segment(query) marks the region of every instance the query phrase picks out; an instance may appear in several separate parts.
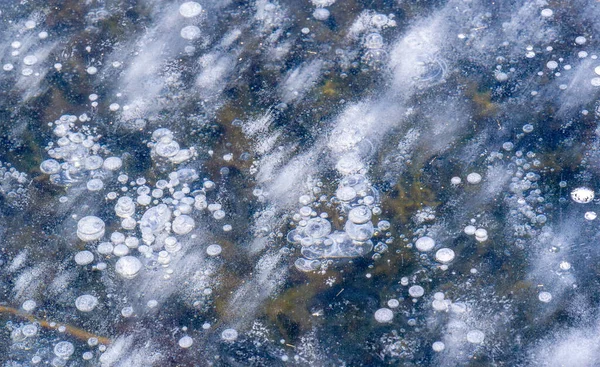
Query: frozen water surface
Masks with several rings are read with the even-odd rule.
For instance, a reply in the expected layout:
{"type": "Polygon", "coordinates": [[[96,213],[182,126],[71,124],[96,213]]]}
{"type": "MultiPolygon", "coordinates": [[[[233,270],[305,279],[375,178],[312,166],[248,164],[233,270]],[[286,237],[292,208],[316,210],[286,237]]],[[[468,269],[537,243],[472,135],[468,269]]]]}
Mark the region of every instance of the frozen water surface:
{"type": "Polygon", "coordinates": [[[590,0],[556,1],[409,0],[339,1],[332,0],[174,1],[49,1],[0,1],[0,324],[0,361],[2,366],[445,366],[597,366],[600,353],[600,252],[597,213],[600,166],[600,2],[590,0]]]}

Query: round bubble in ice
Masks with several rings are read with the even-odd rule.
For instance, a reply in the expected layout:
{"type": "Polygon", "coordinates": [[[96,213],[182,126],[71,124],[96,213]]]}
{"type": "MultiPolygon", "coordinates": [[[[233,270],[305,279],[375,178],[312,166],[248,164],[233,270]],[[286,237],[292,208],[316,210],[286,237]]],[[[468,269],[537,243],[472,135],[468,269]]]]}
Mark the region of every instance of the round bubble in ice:
{"type": "Polygon", "coordinates": [[[120,197],[115,205],[115,214],[120,217],[123,218],[131,217],[135,212],[135,204],[133,201],[130,197],[124,196],[125,197],[120,197]]]}
{"type": "Polygon", "coordinates": [[[440,352],[444,350],[445,349],[445,345],[444,343],[440,341],[437,341],[432,344],[432,349],[436,352],[440,352]]]}
{"type": "Polygon", "coordinates": [[[186,26],[181,29],[180,34],[181,37],[187,40],[193,40],[197,39],[201,36],[201,32],[199,28],[196,26],[186,26]]]}
{"type": "Polygon", "coordinates": [[[27,324],[22,327],[22,332],[25,337],[31,337],[36,335],[38,331],[38,327],[34,324],[27,324]]]}
{"type": "Polygon", "coordinates": [[[59,172],[60,172],[60,163],[57,161],[53,159],[49,159],[44,161],[40,164],[40,169],[43,173],[48,174],[55,174],[59,172]]]}
{"type": "Polygon", "coordinates": [[[319,238],[327,236],[331,233],[331,224],[328,220],[323,218],[318,217],[316,218],[312,218],[308,220],[306,225],[304,229],[305,234],[310,237],[315,238],[319,238]]]}
{"type": "Polygon", "coordinates": [[[230,328],[223,330],[223,332],[221,334],[221,338],[226,341],[233,341],[237,339],[238,337],[238,333],[235,329],[230,328]]]}
{"type": "Polygon", "coordinates": [[[172,229],[176,234],[183,235],[188,233],[192,231],[195,225],[194,219],[187,215],[180,215],[173,220],[172,225],[172,229]]]}
{"type": "Polygon", "coordinates": [[[142,267],[141,261],[135,257],[131,256],[123,256],[116,262],[115,267],[115,271],[121,276],[127,279],[134,278],[138,274],[142,267]]]}
{"type": "Polygon", "coordinates": [[[574,189],[571,193],[571,199],[577,203],[587,203],[591,202],[594,198],[595,195],[593,190],[589,188],[585,187],[581,187],[574,189]]]}
{"type": "Polygon", "coordinates": [[[86,184],[86,186],[89,191],[97,191],[101,190],[104,186],[104,184],[102,180],[97,178],[89,180],[86,184]]]}
{"type": "Polygon", "coordinates": [[[416,247],[418,251],[425,252],[433,250],[434,246],[435,246],[435,242],[432,237],[424,236],[418,239],[415,243],[415,247],[416,247]]]}
{"type": "Polygon", "coordinates": [[[365,39],[364,43],[366,48],[371,49],[380,49],[384,47],[384,43],[383,38],[379,33],[369,33],[365,38],[365,39]]]}
{"type": "Polygon", "coordinates": [[[94,256],[92,252],[85,250],[79,252],[75,254],[74,258],[75,262],[79,265],[87,265],[93,262],[94,258],[94,256]]]}
{"type": "Polygon", "coordinates": [[[207,247],[206,251],[209,256],[217,256],[222,253],[222,248],[221,246],[216,244],[212,244],[207,247]]]}
{"type": "Polygon", "coordinates": [[[155,150],[156,154],[162,157],[166,157],[166,158],[175,156],[180,151],[180,147],[178,143],[176,141],[172,140],[164,139],[166,140],[162,140],[155,146],[155,150]]]}
{"type": "Polygon", "coordinates": [[[374,316],[377,322],[382,323],[390,323],[393,319],[393,312],[391,309],[387,308],[380,308],[375,312],[374,316]]]}
{"type": "Polygon", "coordinates": [[[410,296],[414,298],[418,298],[423,296],[424,294],[424,288],[418,285],[413,285],[415,286],[411,286],[408,291],[410,296]]]}
{"type": "Polygon", "coordinates": [[[464,228],[464,233],[468,235],[474,235],[476,232],[477,228],[475,226],[469,225],[464,228]]]}
{"type": "Polygon", "coordinates": [[[546,291],[543,291],[538,294],[538,298],[541,302],[548,303],[552,300],[552,295],[551,293],[546,291]]]}
{"type": "Polygon", "coordinates": [[[119,170],[122,166],[122,162],[121,158],[117,157],[109,157],[104,160],[103,164],[103,168],[108,170],[113,171],[119,170]]]}
{"type": "Polygon", "coordinates": [[[97,240],[103,237],[105,232],[105,223],[99,218],[95,216],[87,216],[80,219],[77,226],[77,234],[80,239],[87,242],[97,240]]]}
{"type": "Polygon", "coordinates": [[[374,228],[372,223],[368,222],[364,224],[356,224],[350,221],[346,221],[345,227],[344,228],[348,236],[352,239],[358,241],[367,241],[373,236],[374,232],[374,228]]]}
{"type": "Polygon", "coordinates": [[[36,56],[32,55],[28,55],[23,59],[23,63],[28,66],[30,66],[35,64],[38,62],[38,58],[36,56]]]}
{"type": "Polygon", "coordinates": [[[187,18],[191,18],[199,15],[202,11],[202,6],[198,3],[193,1],[189,1],[180,5],[179,9],[179,13],[184,17],[187,18]]]}
{"type": "Polygon", "coordinates": [[[353,207],[355,208],[351,209],[348,215],[348,219],[352,222],[356,224],[361,224],[366,223],[370,220],[372,216],[372,212],[371,211],[367,206],[361,205],[362,206],[353,207]]]}
{"type": "Polygon", "coordinates": [[[480,344],[484,342],[485,336],[484,332],[480,330],[475,329],[468,332],[466,337],[468,342],[471,343],[476,344],[480,344]]]}
{"type": "Polygon", "coordinates": [[[94,310],[98,304],[98,299],[92,295],[86,294],[87,295],[82,295],[78,297],[75,301],[75,305],[78,310],[82,312],[90,312],[94,310]]]}
{"type": "Polygon", "coordinates": [[[181,337],[178,343],[181,348],[189,348],[191,347],[193,343],[193,339],[189,336],[186,335],[186,336],[181,337]]]}
{"type": "Polygon", "coordinates": [[[482,177],[479,173],[473,172],[474,173],[469,173],[466,178],[468,183],[473,184],[477,184],[481,182],[482,178],[482,177]]]}
{"type": "Polygon", "coordinates": [[[330,15],[330,11],[328,9],[322,8],[318,8],[313,11],[313,17],[317,20],[324,21],[328,19],[330,15]]]}
{"type": "Polygon", "coordinates": [[[74,353],[75,349],[73,344],[67,341],[62,341],[57,343],[54,347],[54,353],[57,357],[65,359],[67,359],[74,353]]]}
{"type": "Polygon", "coordinates": [[[448,248],[440,248],[436,253],[435,257],[437,261],[444,264],[449,263],[455,258],[455,254],[453,250],[448,248]]]}

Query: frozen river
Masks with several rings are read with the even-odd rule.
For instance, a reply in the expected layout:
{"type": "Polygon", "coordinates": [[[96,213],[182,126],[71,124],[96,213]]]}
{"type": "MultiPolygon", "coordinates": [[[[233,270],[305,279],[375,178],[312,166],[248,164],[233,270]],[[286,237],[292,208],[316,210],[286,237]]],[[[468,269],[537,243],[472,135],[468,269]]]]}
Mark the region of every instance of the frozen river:
{"type": "Polygon", "coordinates": [[[600,188],[600,2],[590,0],[553,1],[537,0],[272,0],[237,1],[95,0],[0,0],[0,363],[5,367],[32,366],[421,366],[592,367],[600,365],[600,237],[596,188],[600,188]]]}

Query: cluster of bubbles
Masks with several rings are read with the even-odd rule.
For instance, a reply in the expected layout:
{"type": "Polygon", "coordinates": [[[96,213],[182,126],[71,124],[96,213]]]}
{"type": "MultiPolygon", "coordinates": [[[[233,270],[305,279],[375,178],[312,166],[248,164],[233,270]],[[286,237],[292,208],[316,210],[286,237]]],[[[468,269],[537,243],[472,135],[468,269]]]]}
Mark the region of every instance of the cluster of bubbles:
{"type": "Polygon", "coordinates": [[[169,129],[163,128],[159,128],[153,132],[151,141],[148,145],[151,149],[151,155],[154,159],[167,160],[175,164],[179,164],[187,161],[196,156],[196,152],[194,147],[186,148],[181,148],[178,142],[174,139],[174,135],[169,129]]]}
{"type": "MultiPolygon", "coordinates": [[[[201,15],[203,10],[202,6],[198,3],[193,1],[189,1],[181,4],[179,8],[179,14],[183,17],[190,20],[196,18],[201,15]]],[[[201,37],[202,34],[200,29],[197,25],[193,24],[184,26],[180,31],[180,36],[184,39],[189,41],[193,41],[201,37]]]]}
{"type": "Polygon", "coordinates": [[[103,157],[106,152],[97,141],[99,137],[94,135],[92,131],[86,128],[78,129],[75,123],[87,121],[87,116],[83,115],[79,117],[72,115],[63,115],[58,120],[48,125],[53,126],[53,133],[58,138],[56,143],[50,142],[46,148],[51,159],[44,160],[40,165],[40,170],[50,176],[50,181],[54,184],[62,186],[68,186],[87,179],[87,186],[90,191],[97,191],[103,188],[103,177],[110,176],[110,172],[119,170],[123,164],[121,158],[113,156],[103,157]]]}
{"type": "MultiPolygon", "coordinates": [[[[6,63],[2,65],[2,71],[7,72],[15,73],[16,64],[19,62],[23,65],[20,71],[20,75],[27,77],[34,75],[39,76],[40,72],[35,70],[34,66],[44,60],[40,60],[42,52],[37,53],[31,49],[33,44],[30,40],[36,36],[31,34],[37,26],[37,22],[34,20],[29,20],[24,23],[24,27],[18,30],[18,37],[23,37],[22,41],[17,39],[16,39],[10,43],[10,58],[15,60],[6,63]]],[[[46,40],[49,36],[48,32],[44,31],[39,31],[36,37],[41,41],[46,40]]]]}
{"type": "Polygon", "coordinates": [[[0,193],[5,200],[10,206],[19,208],[27,203],[29,196],[27,188],[30,181],[26,173],[20,172],[9,163],[0,162],[0,193]]]}
{"type": "Polygon", "coordinates": [[[364,32],[364,36],[362,42],[364,49],[364,53],[362,58],[363,62],[372,67],[376,67],[385,61],[387,57],[387,53],[383,36],[381,35],[381,31],[386,28],[396,26],[396,22],[393,14],[387,15],[374,12],[367,13],[363,22],[366,26],[364,32]]]}
{"type": "MultiPolygon", "coordinates": [[[[120,228],[110,234],[109,241],[103,241],[106,234],[106,225],[103,219],[90,215],[79,218],[77,225],[77,235],[80,240],[96,247],[95,251],[99,256],[109,258],[116,257],[115,272],[125,279],[135,278],[144,267],[143,261],[149,266],[169,267],[172,255],[182,250],[181,237],[191,235],[199,213],[208,212],[216,220],[222,220],[227,216],[220,203],[207,201],[207,194],[216,188],[216,184],[208,179],[200,181],[198,173],[193,168],[180,168],[168,174],[167,179],[160,179],[152,185],[142,176],[132,181],[124,172],[117,175],[117,182],[123,186],[117,191],[109,191],[105,198],[114,205],[114,215],[120,222],[120,228]],[[136,251],[140,256],[134,256],[136,251]]],[[[50,146],[47,151],[53,158],[42,162],[41,171],[50,175],[51,181],[58,184],[73,183],[75,177],[92,177],[87,183],[88,190],[97,191],[104,189],[102,178],[107,176],[105,171],[116,171],[122,168],[122,160],[117,157],[102,158],[100,146],[93,137],[72,131],[77,118],[65,114],[54,125],[54,134],[59,136],[58,147],[50,146]]],[[[187,161],[195,156],[194,148],[181,149],[169,129],[159,128],[153,132],[149,145],[152,157],[160,163],[165,159],[169,162],[177,164],[187,161]]],[[[77,308],[84,312],[93,311],[98,301],[92,295],[83,295],[76,302],[77,308]]],[[[77,264],[83,266],[90,264],[94,261],[94,253],[86,250],[77,253],[74,258],[77,264]]],[[[221,252],[221,246],[214,244],[207,247],[207,255],[218,256],[221,252]]],[[[103,261],[94,266],[101,271],[107,266],[103,261]]],[[[223,231],[231,231],[231,225],[224,224],[223,231]]],[[[167,276],[174,270],[168,268],[167,276]]]]}
{"type": "MultiPolygon", "coordinates": [[[[518,150],[513,153],[514,146],[512,142],[506,142],[501,146],[505,153],[497,152],[490,156],[490,160],[508,160],[508,167],[512,174],[509,185],[509,190],[511,194],[505,199],[509,205],[511,224],[514,230],[514,235],[517,239],[516,243],[520,245],[525,237],[535,235],[544,225],[548,219],[545,211],[553,206],[545,201],[539,182],[541,177],[539,172],[543,167],[535,152],[531,151],[525,152],[518,150]]],[[[472,231],[478,241],[484,240],[488,237],[486,232],[484,236],[483,229],[477,229],[473,232],[471,227],[467,227],[464,232],[468,234],[472,231]]]]}
{"type": "Polygon", "coordinates": [[[287,236],[288,241],[301,247],[302,257],[296,260],[295,265],[300,271],[314,271],[327,264],[327,260],[343,258],[354,258],[368,255],[374,248],[376,253],[375,258],[379,258],[381,253],[385,252],[392,240],[391,233],[387,232],[391,224],[383,219],[374,224],[375,217],[381,216],[381,210],[377,205],[377,199],[378,194],[364,175],[356,174],[345,177],[341,181],[331,202],[337,204],[339,213],[346,218],[343,230],[334,230],[328,214],[324,212],[318,214],[320,204],[328,201],[327,196],[322,196],[317,200],[308,195],[304,195],[299,198],[299,202],[303,205],[293,217],[296,228],[290,231],[287,236]],[[374,246],[377,237],[383,239],[374,246]]]}

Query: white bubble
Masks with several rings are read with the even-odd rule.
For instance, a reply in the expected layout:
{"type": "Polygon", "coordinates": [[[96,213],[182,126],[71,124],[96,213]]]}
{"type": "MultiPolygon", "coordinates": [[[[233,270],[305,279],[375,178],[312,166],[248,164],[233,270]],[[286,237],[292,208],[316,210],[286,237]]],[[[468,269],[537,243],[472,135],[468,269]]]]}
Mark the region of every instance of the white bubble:
{"type": "Polygon", "coordinates": [[[125,306],[121,311],[121,315],[126,318],[130,317],[134,315],[134,311],[132,307],[130,306],[125,306]]]}
{"type": "Polygon", "coordinates": [[[35,336],[38,332],[38,327],[34,324],[27,324],[22,327],[22,332],[24,336],[29,337],[35,336]]]}
{"type": "Polygon", "coordinates": [[[54,346],[54,354],[58,357],[63,359],[67,359],[73,354],[75,349],[73,344],[69,342],[65,341],[61,341],[54,346]]]}
{"type": "Polygon", "coordinates": [[[593,211],[589,211],[584,214],[584,218],[587,220],[595,220],[597,217],[597,213],[593,211]]]}
{"type": "Polygon", "coordinates": [[[468,342],[475,344],[479,344],[483,343],[485,336],[485,334],[480,330],[475,329],[468,332],[466,337],[468,342]]]}
{"type": "Polygon", "coordinates": [[[97,178],[89,180],[86,184],[86,186],[89,191],[97,191],[101,190],[104,186],[104,184],[102,180],[97,178]]]}
{"type": "Polygon", "coordinates": [[[97,73],[98,71],[97,67],[91,66],[86,69],[86,70],[88,74],[93,75],[97,73]]]}
{"type": "Polygon", "coordinates": [[[34,310],[37,306],[37,304],[35,301],[31,300],[26,300],[22,305],[23,310],[27,311],[25,312],[30,312],[34,310]]]}
{"type": "Polygon", "coordinates": [[[87,294],[85,295],[79,296],[75,301],[75,305],[78,310],[82,312],[90,312],[95,309],[98,304],[98,299],[91,295],[87,294]]]}
{"type": "Polygon", "coordinates": [[[178,343],[181,348],[189,348],[191,347],[193,343],[193,339],[189,336],[186,335],[181,338],[178,343]]]}
{"type": "Polygon", "coordinates": [[[546,67],[552,70],[557,68],[558,67],[558,63],[556,61],[552,60],[547,62],[546,67]]]}
{"type": "Polygon", "coordinates": [[[600,64],[598,67],[597,65],[594,69],[594,72],[598,75],[600,75],[600,64]]]}
{"type": "Polygon", "coordinates": [[[36,22],[32,20],[29,20],[25,22],[25,27],[28,29],[32,29],[36,27],[36,22]]]}
{"type": "Polygon", "coordinates": [[[312,15],[313,15],[314,18],[321,21],[324,21],[328,19],[330,15],[330,11],[328,9],[322,8],[318,8],[314,10],[312,15]]]}
{"type": "Polygon", "coordinates": [[[469,225],[464,228],[464,233],[468,235],[474,235],[476,232],[476,227],[471,225],[469,225]]]}
{"type": "Polygon", "coordinates": [[[122,244],[117,244],[113,249],[113,254],[118,257],[121,257],[129,254],[129,249],[126,245],[122,244]]]}
{"type": "Polygon", "coordinates": [[[600,77],[594,77],[596,78],[592,78],[590,82],[593,85],[591,86],[600,87],[600,77]]]}
{"type": "Polygon", "coordinates": [[[391,309],[387,308],[380,308],[375,312],[374,316],[377,322],[382,323],[390,323],[393,319],[393,312],[391,309]]]}
{"type": "Polygon", "coordinates": [[[462,181],[460,177],[459,177],[456,176],[451,178],[451,184],[456,186],[457,185],[461,184],[462,181]]]}
{"type": "Polygon", "coordinates": [[[197,16],[202,12],[202,6],[198,3],[193,1],[189,1],[184,3],[180,5],[179,10],[179,12],[183,17],[190,18],[197,16]]]}
{"type": "Polygon", "coordinates": [[[575,38],[575,43],[579,45],[582,45],[586,43],[587,41],[587,39],[583,36],[579,36],[575,38]]]}
{"type": "Polygon", "coordinates": [[[571,193],[571,199],[577,203],[587,203],[591,202],[594,198],[595,195],[593,190],[589,188],[585,187],[581,187],[574,189],[571,193]]]}
{"type": "Polygon", "coordinates": [[[538,294],[538,298],[541,302],[548,303],[552,300],[552,294],[546,291],[543,291],[538,294]]]}
{"type": "Polygon", "coordinates": [[[75,262],[79,265],[87,265],[93,262],[94,258],[94,256],[92,252],[85,250],[79,252],[75,254],[74,258],[75,262]]]}
{"type": "Polygon", "coordinates": [[[127,279],[134,278],[138,274],[142,267],[142,263],[136,257],[130,256],[124,256],[117,261],[115,265],[115,271],[121,276],[127,279]]]}
{"type": "Polygon", "coordinates": [[[174,219],[172,225],[172,229],[176,234],[183,235],[188,233],[192,231],[195,225],[194,219],[189,216],[185,215],[180,215],[174,219]]]}
{"type": "Polygon", "coordinates": [[[77,230],[77,236],[83,241],[87,242],[97,240],[103,237],[105,232],[105,224],[100,218],[93,216],[87,216],[82,218],[78,221],[77,230]]]}
{"type": "Polygon", "coordinates": [[[395,308],[399,307],[400,303],[397,299],[392,299],[388,300],[387,304],[389,308],[395,308]]]}
{"type": "Polygon", "coordinates": [[[117,111],[120,107],[121,106],[117,103],[113,103],[109,105],[109,110],[115,112],[113,111],[117,111]]]}
{"type": "Polygon", "coordinates": [[[187,40],[193,40],[198,39],[201,35],[201,30],[196,26],[186,26],[181,29],[180,34],[181,37],[187,40]]]}
{"type": "Polygon", "coordinates": [[[544,17],[551,17],[553,14],[553,10],[548,8],[546,8],[541,11],[541,15],[544,17]]]}
{"type": "Polygon", "coordinates": [[[444,343],[440,341],[437,341],[433,343],[432,346],[433,351],[438,352],[440,352],[444,350],[445,349],[445,345],[444,343]]]}
{"type": "Polygon", "coordinates": [[[352,222],[356,224],[361,224],[366,223],[370,220],[372,216],[372,212],[371,211],[367,206],[361,205],[362,206],[355,207],[351,209],[348,215],[348,219],[352,222]]]}
{"type": "Polygon", "coordinates": [[[478,173],[474,172],[467,174],[467,182],[471,184],[477,184],[481,182],[482,178],[482,176],[478,173]]]}
{"type": "Polygon", "coordinates": [[[445,264],[449,263],[455,258],[455,254],[453,250],[448,248],[440,248],[436,253],[435,257],[438,262],[445,264]]]}
{"type": "Polygon", "coordinates": [[[207,247],[206,251],[209,256],[217,256],[222,253],[222,248],[220,245],[216,244],[212,244],[207,247]]]}
{"type": "Polygon", "coordinates": [[[28,55],[23,59],[23,63],[28,66],[31,66],[37,63],[38,62],[38,58],[34,55],[28,55]]]}
{"type": "Polygon", "coordinates": [[[482,242],[486,240],[487,240],[488,236],[487,230],[483,229],[484,228],[480,228],[475,231],[475,236],[478,241],[482,242]]]}
{"type": "Polygon", "coordinates": [[[434,246],[435,246],[435,242],[433,238],[427,236],[423,236],[418,239],[415,243],[415,247],[416,247],[418,251],[425,252],[433,250],[434,246]]]}
{"type": "Polygon", "coordinates": [[[108,170],[113,171],[119,170],[122,166],[122,162],[121,158],[117,157],[109,157],[104,160],[103,164],[103,168],[108,170]]]}
{"type": "Polygon", "coordinates": [[[327,219],[316,217],[317,218],[312,218],[308,220],[306,225],[304,231],[306,235],[312,238],[321,238],[326,236],[330,234],[332,228],[331,224],[327,219]]]}
{"type": "Polygon", "coordinates": [[[38,33],[38,37],[41,39],[45,39],[48,38],[48,32],[44,31],[38,33]]]}
{"type": "Polygon", "coordinates": [[[413,285],[415,286],[411,286],[408,291],[410,296],[416,298],[422,297],[424,294],[424,288],[418,285],[413,285]]]}
{"type": "Polygon", "coordinates": [[[59,172],[60,172],[60,163],[57,161],[53,159],[47,159],[49,160],[44,160],[40,165],[40,169],[43,173],[48,174],[55,174],[59,172]]]}
{"type": "Polygon", "coordinates": [[[221,334],[221,338],[226,341],[232,341],[236,340],[238,336],[238,332],[235,329],[230,328],[223,330],[223,332],[221,334]]]}
{"type": "Polygon", "coordinates": [[[155,150],[156,154],[162,157],[166,157],[166,158],[175,156],[180,151],[180,147],[178,143],[173,140],[163,139],[155,146],[155,150]]]}
{"type": "Polygon", "coordinates": [[[14,68],[13,64],[8,63],[3,65],[3,70],[6,71],[12,71],[14,68]]]}
{"type": "Polygon", "coordinates": [[[101,242],[97,247],[96,249],[100,254],[105,255],[112,254],[113,252],[114,247],[112,243],[108,242],[101,242]]]}
{"type": "Polygon", "coordinates": [[[131,198],[126,196],[123,196],[118,199],[116,204],[114,208],[115,210],[115,214],[120,217],[123,218],[131,217],[135,212],[135,204],[131,198]]]}

